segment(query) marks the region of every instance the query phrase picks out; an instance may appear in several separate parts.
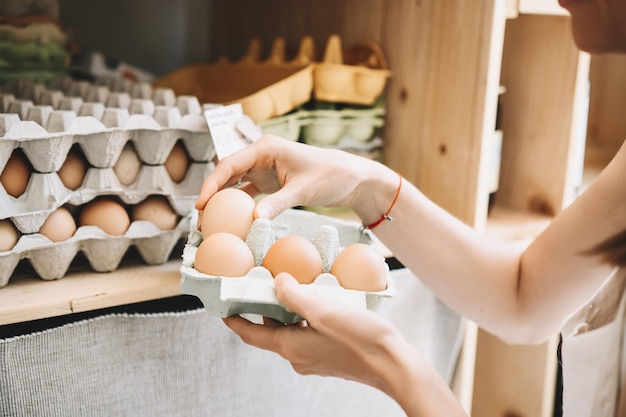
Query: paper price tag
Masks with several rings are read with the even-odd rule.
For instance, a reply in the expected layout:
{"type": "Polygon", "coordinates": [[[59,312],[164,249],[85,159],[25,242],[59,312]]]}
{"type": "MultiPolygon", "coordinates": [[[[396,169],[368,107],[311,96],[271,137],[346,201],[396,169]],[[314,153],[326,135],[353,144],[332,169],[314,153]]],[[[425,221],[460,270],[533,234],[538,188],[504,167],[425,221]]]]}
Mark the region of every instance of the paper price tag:
{"type": "Polygon", "coordinates": [[[246,138],[241,135],[237,129],[237,124],[244,116],[241,104],[237,103],[226,106],[221,106],[206,110],[204,114],[209,128],[218,159],[221,159],[247,146],[249,142],[246,138]]]}

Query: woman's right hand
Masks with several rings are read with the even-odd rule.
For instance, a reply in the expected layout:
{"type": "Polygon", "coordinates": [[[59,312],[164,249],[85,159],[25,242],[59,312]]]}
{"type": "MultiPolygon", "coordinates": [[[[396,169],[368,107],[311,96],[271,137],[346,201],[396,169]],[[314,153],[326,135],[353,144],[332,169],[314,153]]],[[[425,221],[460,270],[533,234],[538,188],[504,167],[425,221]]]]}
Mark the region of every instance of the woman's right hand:
{"type": "Polygon", "coordinates": [[[326,149],[290,141],[271,135],[265,135],[254,143],[222,159],[202,184],[196,204],[197,210],[202,210],[211,196],[222,188],[236,184],[238,181],[249,182],[246,189],[251,195],[267,194],[258,201],[255,211],[255,218],[267,218],[272,219],[285,210],[297,206],[351,207],[360,215],[364,222],[373,221],[383,213],[393,196],[397,182],[397,175],[391,170],[378,162],[335,149],[326,149]],[[389,190],[380,192],[372,191],[379,183],[384,187],[385,178],[389,178],[389,190]],[[372,197],[372,193],[380,197],[380,207],[372,197]]]}

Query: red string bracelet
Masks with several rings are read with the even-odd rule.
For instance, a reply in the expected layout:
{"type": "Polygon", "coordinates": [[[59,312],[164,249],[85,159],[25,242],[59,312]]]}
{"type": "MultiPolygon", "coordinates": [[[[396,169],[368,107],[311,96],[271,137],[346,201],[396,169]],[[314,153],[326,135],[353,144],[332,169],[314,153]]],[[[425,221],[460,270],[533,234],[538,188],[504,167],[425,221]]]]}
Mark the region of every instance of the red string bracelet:
{"type": "Polygon", "coordinates": [[[366,229],[370,229],[370,230],[374,228],[386,220],[393,221],[393,218],[389,214],[393,208],[397,200],[401,190],[403,180],[402,175],[398,172],[399,180],[399,184],[394,198],[391,204],[386,212],[375,222],[368,225],[362,225],[366,229]]]}

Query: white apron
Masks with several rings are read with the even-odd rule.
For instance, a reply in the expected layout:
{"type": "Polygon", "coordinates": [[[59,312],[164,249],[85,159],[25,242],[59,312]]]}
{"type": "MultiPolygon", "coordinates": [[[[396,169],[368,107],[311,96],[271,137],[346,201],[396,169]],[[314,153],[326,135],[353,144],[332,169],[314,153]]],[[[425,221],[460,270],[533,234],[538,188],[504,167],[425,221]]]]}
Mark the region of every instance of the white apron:
{"type": "MultiPolygon", "coordinates": [[[[625,302],[624,292],[626,281],[626,269],[621,269],[612,274],[590,301],[569,318],[562,329],[563,401],[563,417],[605,417],[626,416],[626,404],[620,406],[618,415],[618,405],[625,373],[624,349],[625,302]]],[[[622,401],[626,400],[625,395],[621,395],[622,401]]]]}

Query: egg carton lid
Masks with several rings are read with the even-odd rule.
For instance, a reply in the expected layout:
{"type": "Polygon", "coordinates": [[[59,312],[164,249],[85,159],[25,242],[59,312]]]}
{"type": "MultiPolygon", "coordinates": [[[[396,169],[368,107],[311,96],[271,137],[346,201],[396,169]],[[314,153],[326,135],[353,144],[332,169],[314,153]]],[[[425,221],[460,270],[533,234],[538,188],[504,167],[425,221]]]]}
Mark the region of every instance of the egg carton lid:
{"type": "Polygon", "coordinates": [[[150,221],[136,221],[131,224],[125,234],[121,236],[110,236],[96,226],[83,226],[78,228],[73,236],[62,242],[53,242],[45,236],[37,233],[28,235],[22,235],[13,249],[0,253],[0,288],[8,284],[19,262],[23,259],[27,259],[39,277],[44,280],[51,280],[63,278],[66,274],[72,261],[80,251],[84,254],[93,270],[97,272],[109,272],[115,270],[130,247],[135,246],[143,261],[150,265],[162,264],[167,261],[176,245],[185,235],[189,229],[189,216],[182,218],[173,230],[161,230],[150,221]]]}
{"type": "Polygon", "coordinates": [[[392,297],[396,292],[395,284],[387,267],[387,289],[377,292],[369,292],[346,289],[340,286],[336,278],[328,272],[333,261],[341,247],[357,242],[372,244],[371,236],[356,223],[337,219],[302,210],[291,209],[284,212],[272,221],[265,219],[256,219],[246,240],[255,258],[255,265],[245,276],[236,278],[213,276],[201,273],[192,267],[197,249],[202,240],[201,234],[196,230],[191,230],[183,252],[183,262],[181,266],[181,289],[183,293],[197,296],[203,303],[207,311],[219,317],[225,317],[236,314],[257,314],[275,319],[285,323],[295,323],[303,318],[280,304],[275,294],[274,281],[269,271],[261,265],[264,254],[276,238],[290,234],[300,235],[312,241],[320,253],[323,261],[323,272],[310,284],[301,284],[307,291],[330,299],[348,303],[373,310],[377,309],[384,298],[392,297]]]}

